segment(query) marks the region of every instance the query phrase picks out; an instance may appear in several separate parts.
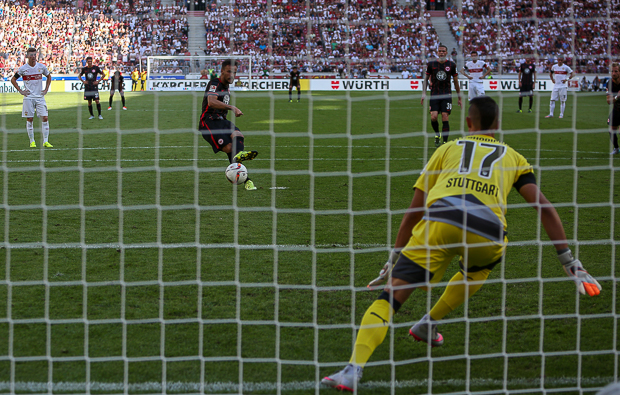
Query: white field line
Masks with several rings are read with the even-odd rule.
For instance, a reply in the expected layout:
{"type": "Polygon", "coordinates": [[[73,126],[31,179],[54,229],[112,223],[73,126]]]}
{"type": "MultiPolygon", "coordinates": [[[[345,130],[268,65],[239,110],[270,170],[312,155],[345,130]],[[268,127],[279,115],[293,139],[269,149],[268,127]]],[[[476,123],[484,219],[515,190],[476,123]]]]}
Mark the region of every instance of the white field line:
{"type": "MultiPolygon", "coordinates": [[[[190,382],[166,382],[165,387],[166,392],[191,393],[200,393],[202,387],[205,393],[239,392],[241,388],[238,383],[228,382],[205,382],[203,387],[202,383],[190,382]]],[[[260,391],[275,391],[279,388],[283,391],[311,390],[316,388],[317,383],[313,381],[297,381],[280,383],[266,382],[245,382],[242,389],[244,393],[260,391]]],[[[544,388],[551,388],[564,387],[575,388],[578,384],[589,387],[604,386],[615,381],[613,377],[599,377],[578,379],[574,377],[552,378],[546,377],[544,381],[544,388]]],[[[359,386],[360,389],[380,389],[399,388],[428,388],[428,380],[421,380],[383,381],[362,381],[359,386]]],[[[471,388],[487,386],[503,388],[505,381],[494,379],[473,379],[467,380],[452,379],[444,380],[433,380],[433,387],[442,386],[464,387],[468,382],[471,388]]],[[[48,392],[50,385],[43,382],[15,382],[13,388],[14,392],[22,392],[35,393],[48,392]]],[[[131,383],[127,385],[127,392],[137,392],[162,393],[165,386],[158,382],[146,382],[144,383],[131,383]]],[[[82,382],[59,382],[51,384],[52,392],[87,392],[86,384],[82,382]]],[[[125,392],[125,385],[121,383],[91,382],[89,387],[91,392],[125,392]]],[[[511,379],[506,382],[507,388],[524,387],[532,389],[541,389],[541,379],[524,379],[511,379]]],[[[0,382],[0,391],[11,391],[11,382],[0,382]]]]}

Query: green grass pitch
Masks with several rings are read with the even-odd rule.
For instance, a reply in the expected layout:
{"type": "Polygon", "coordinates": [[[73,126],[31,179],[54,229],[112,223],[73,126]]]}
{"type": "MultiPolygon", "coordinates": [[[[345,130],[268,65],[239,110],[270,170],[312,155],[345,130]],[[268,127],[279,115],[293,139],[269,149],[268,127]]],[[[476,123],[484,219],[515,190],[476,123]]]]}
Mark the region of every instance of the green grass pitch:
{"type": "MultiPolygon", "coordinates": [[[[315,93],[291,104],[286,93],[238,93],[232,96],[244,115],[234,121],[246,135],[246,148],[260,151],[257,159],[246,164],[258,190],[249,192],[225,180],[226,155],[216,155],[196,131],[202,93],[127,93],[127,111],[121,111],[119,96],[107,112],[107,93],[102,94],[103,120],[91,120],[81,94],[48,94],[51,149],[29,149],[19,95],[0,94],[2,204],[0,294],[0,392],[48,392],[47,380],[57,383],[53,393],[81,393],[86,380],[96,384],[93,393],[162,393],[161,382],[168,382],[167,393],[278,393],[294,394],[329,393],[332,389],[315,388],[316,382],[347,363],[360,318],[379,292],[364,289],[382,267],[412,195],[412,184],[434,149],[429,117],[416,95],[401,93],[315,93]]],[[[532,210],[515,191],[509,196],[509,247],[505,263],[494,270],[488,283],[468,303],[449,315],[440,329],[446,340],[443,347],[432,350],[408,337],[408,329],[442,293],[442,286],[429,293],[417,290],[395,318],[393,327],[365,370],[359,394],[523,391],[534,394],[550,388],[562,394],[578,394],[580,388],[598,388],[618,378],[618,258],[620,186],[617,158],[611,158],[606,122],[609,109],[602,94],[570,95],[564,119],[547,119],[549,95],[535,98],[535,112],[516,114],[517,100],[513,93],[495,96],[503,109],[501,138],[530,159],[544,193],[557,207],[574,251],[604,288],[599,298],[576,297],[574,284],[566,277],[532,210]]],[[[456,107],[451,116],[452,139],[462,133],[465,113],[456,107]]],[[[36,145],[42,147],[39,119],[35,120],[36,145]]],[[[458,269],[454,261],[444,281],[458,269]]]]}

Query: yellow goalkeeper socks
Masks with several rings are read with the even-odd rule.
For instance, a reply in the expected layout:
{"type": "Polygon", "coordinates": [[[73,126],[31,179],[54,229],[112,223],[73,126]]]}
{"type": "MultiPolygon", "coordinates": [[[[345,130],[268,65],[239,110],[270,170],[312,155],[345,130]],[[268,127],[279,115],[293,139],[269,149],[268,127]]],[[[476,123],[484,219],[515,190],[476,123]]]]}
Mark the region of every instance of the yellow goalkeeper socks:
{"type": "Polygon", "coordinates": [[[364,367],[375,349],[382,343],[386,336],[391,318],[395,311],[387,300],[380,299],[375,301],[367,310],[362,320],[360,329],[358,333],[353,353],[349,363],[364,367]]]}
{"type": "Polygon", "coordinates": [[[443,294],[437,303],[433,307],[430,312],[431,319],[440,320],[459,306],[464,303],[466,297],[470,297],[473,295],[480,289],[490,273],[490,270],[486,269],[473,273],[469,272],[467,281],[474,281],[478,283],[466,285],[462,271],[455,274],[448,284],[443,294]],[[468,286],[468,293],[466,293],[466,286],[468,286]]]}

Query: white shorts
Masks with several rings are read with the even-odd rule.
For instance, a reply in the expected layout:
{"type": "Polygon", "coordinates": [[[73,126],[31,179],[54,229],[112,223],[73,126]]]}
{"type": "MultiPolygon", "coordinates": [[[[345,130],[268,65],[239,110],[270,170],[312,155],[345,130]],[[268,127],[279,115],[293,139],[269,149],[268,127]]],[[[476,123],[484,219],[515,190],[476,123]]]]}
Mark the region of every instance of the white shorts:
{"type": "Polygon", "coordinates": [[[562,101],[566,101],[567,99],[567,87],[560,88],[556,88],[554,87],[552,91],[551,97],[551,101],[555,101],[559,100],[562,101]]]}
{"type": "Polygon", "coordinates": [[[468,96],[468,100],[471,101],[472,99],[477,97],[484,96],[485,94],[484,86],[482,82],[478,83],[479,82],[470,82],[469,87],[468,96]]]}
{"type": "Polygon", "coordinates": [[[24,97],[23,101],[23,105],[22,118],[30,118],[34,117],[36,109],[36,116],[41,117],[48,116],[48,111],[45,99],[43,98],[32,98],[24,97]]]}

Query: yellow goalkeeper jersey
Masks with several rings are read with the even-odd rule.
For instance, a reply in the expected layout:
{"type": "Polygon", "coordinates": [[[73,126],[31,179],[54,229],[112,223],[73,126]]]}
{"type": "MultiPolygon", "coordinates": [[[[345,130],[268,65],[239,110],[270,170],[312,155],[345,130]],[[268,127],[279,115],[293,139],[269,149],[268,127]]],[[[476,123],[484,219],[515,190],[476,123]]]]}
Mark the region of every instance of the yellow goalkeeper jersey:
{"type": "Polygon", "coordinates": [[[507,197],[513,185],[518,189],[523,185],[536,182],[532,167],[524,157],[506,144],[486,135],[471,135],[445,144],[435,151],[413,187],[427,192],[426,211],[424,219],[452,224],[497,242],[503,242],[507,225],[505,217],[507,197]]]}

